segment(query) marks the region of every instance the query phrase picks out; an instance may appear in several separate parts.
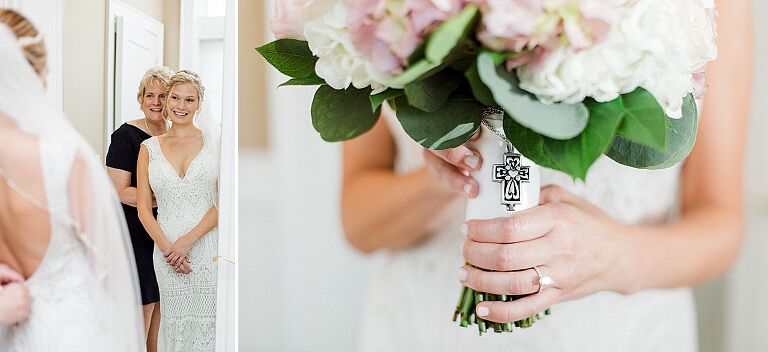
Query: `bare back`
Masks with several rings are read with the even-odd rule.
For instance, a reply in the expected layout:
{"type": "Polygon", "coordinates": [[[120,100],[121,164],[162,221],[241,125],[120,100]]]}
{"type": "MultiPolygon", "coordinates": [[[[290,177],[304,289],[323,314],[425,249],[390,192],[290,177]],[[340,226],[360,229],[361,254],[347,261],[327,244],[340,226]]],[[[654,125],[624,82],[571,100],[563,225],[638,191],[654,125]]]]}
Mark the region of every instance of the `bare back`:
{"type": "Polygon", "coordinates": [[[0,150],[0,166],[5,176],[0,178],[0,262],[5,263],[29,278],[39,266],[44,256],[50,240],[51,230],[50,215],[38,206],[37,201],[43,204],[47,203],[39,139],[20,130],[0,113],[0,138],[6,146],[0,150]]]}

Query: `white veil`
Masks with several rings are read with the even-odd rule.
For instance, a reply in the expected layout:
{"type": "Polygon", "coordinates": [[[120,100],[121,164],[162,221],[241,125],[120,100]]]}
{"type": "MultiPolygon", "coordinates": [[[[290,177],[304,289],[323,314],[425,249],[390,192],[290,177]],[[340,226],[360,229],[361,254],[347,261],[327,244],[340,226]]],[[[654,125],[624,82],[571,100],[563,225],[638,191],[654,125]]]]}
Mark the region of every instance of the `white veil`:
{"type": "Polygon", "coordinates": [[[94,331],[92,337],[95,346],[108,346],[109,351],[141,351],[144,345],[141,307],[136,270],[130,239],[117,195],[96,153],[66,119],[62,111],[46,98],[45,88],[42,81],[23,55],[19,41],[6,25],[0,23],[0,112],[9,117],[22,132],[44,142],[75,149],[77,170],[73,167],[73,174],[52,174],[40,171],[40,167],[25,169],[24,165],[0,165],[0,182],[5,181],[20,194],[27,194],[30,202],[40,207],[46,205],[45,191],[41,193],[40,179],[65,178],[69,189],[69,211],[46,210],[51,218],[69,223],[86,249],[88,261],[93,269],[94,289],[98,291],[96,302],[82,302],[83,305],[94,309],[98,320],[99,331],[94,331]],[[30,185],[34,178],[38,184],[30,185]],[[30,173],[41,177],[29,177],[30,173]],[[80,185],[73,189],[72,184],[80,185]]]}

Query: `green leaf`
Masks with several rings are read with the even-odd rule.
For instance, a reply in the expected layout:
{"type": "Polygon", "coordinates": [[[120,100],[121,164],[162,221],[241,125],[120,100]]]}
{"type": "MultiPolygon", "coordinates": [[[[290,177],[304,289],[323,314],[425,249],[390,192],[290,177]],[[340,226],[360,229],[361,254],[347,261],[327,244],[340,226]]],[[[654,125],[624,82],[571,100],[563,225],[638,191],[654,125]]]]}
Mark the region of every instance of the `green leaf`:
{"type": "Polygon", "coordinates": [[[383,102],[400,96],[404,94],[403,90],[390,88],[376,95],[372,95],[368,98],[370,98],[372,110],[375,111],[381,106],[383,102]]]}
{"type": "Polygon", "coordinates": [[[461,75],[452,70],[446,69],[428,78],[411,83],[405,86],[405,94],[408,99],[409,105],[416,107],[427,112],[434,112],[441,108],[447,101],[449,97],[459,86],[462,79],[461,75]]]}
{"type": "MultiPolygon", "coordinates": [[[[478,12],[478,8],[473,5],[467,7],[458,15],[443,23],[430,35],[424,48],[424,56],[417,61],[411,61],[412,63],[403,73],[393,79],[389,84],[393,86],[404,86],[419,79],[425,78],[453,62],[465,57],[466,45],[469,34],[474,27],[478,12]]],[[[420,48],[412,57],[418,57],[421,53],[420,48]]]]}
{"type": "Polygon", "coordinates": [[[311,107],[311,111],[313,127],[319,132],[323,140],[331,142],[349,140],[366,132],[374,126],[379,117],[379,111],[371,111],[370,96],[371,88],[357,89],[351,88],[344,90],[336,90],[324,84],[316,92],[311,107]]]}
{"type": "Polygon", "coordinates": [[[635,142],[648,145],[656,149],[664,150],[666,146],[666,122],[668,118],[661,107],[653,96],[646,90],[638,87],[635,91],[621,96],[625,112],[625,117],[617,133],[617,134],[626,139],[635,142]]]}
{"type": "Polygon", "coordinates": [[[494,99],[492,93],[488,88],[482,81],[479,76],[476,63],[473,63],[470,67],[465,73],[465,77],[466,77],[470,85],[473,94],[476,99],[481,103],[487,107],[498,107],[498,105],[494,99]]]}
{"type": "Polygon", "coordinates": [[[698,116],[696,102],[692,95],[688,95],[684,100],[683,115],[681,119],[668,119],[666,129],[666,149],[662,150],[621,137],[617,135],[606,155],[617,162],[627,166],[644,169],[661,169],[671,167],[686,158],[692,149],[695,142],[698,123],[698,116]]]}
{"type": "Polygon", "coordinates": [[[477,57],[477,68],[480,79],[489,88],[495,101],[518,123],[530,129],[547,137],[564,140],[577,136],[586,128],[589,118],[589,111],[583,103],[575,104],[557,103],[553,104],[543,104],[530,94],[518,87],[518,80],[515,72],[507,71],[502,62],[504,54],[485,51],[477,57]]]}
{"type": "Polygon", "coordinates": [[[437,150],[452,148],[456,147],[466,142],[479,127],[482,116],[483,106],[470,97],[463,97],[459,96],[449,98],[445,105],[437,111],[430,113],[409,105],[406,96],[396,97],[397,117],[405,131],[411,138],[426,148],[437,150]]]}
{"type": "Polygon", "coordinates": [[[261,46],[256,49],[272,66],[285,75],[295,78],[305,78],[315,73],[315,64],[318,58],[313,55],[306,41],[291,39],[280,39],[261,46]]]}
{"type": "Polygon", "coordinates": [[[577,136],[567,140],[549,138],[523,126],[505,113],[504,120],[504,131],[509,140],[523,155],[542,166],[565,172],[574,178],[584,180],[591,165],[610,147],[612,139],[622,120],[623,112],[623,107],[619,99],[610,102],[598,103],[592,100],[586,100],[586,106],[590,113],[588,126],[577,136]]]}
{"type": "Polygon", "coordinates": [[[295,86],[318,85],[322,85],[326,83],[323,79],[318,76],[313,72],[310,76],[302,78],[293,78],[279,85],[278,87],[289,86],[295,86]]]}
{"type": "Polygon", "coordinates": [[[434,31],[430,37],[425,50],[426,59],[432,62],[442,62],[459,42],[465,38],[473,27],[479,11],[478,7],[474,5],[469,5],[460,14],[443,23],[434,31]]]}

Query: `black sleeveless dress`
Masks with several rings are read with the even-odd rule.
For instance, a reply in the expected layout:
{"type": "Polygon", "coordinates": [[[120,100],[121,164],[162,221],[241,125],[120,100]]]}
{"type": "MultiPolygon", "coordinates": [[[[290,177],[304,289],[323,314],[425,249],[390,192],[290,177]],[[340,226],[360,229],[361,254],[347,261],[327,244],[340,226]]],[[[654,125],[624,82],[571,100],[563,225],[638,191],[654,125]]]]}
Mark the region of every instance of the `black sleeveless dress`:
{"type": "MultiPolygon", "coordinates": [[[[133,206],[122,204],[134,251],[143,305],[159,302],[159,289],[153,265],[153,256],[154,242],[141,223],[138,217],[137,208],[133,206]]],[[[125,123],[111,134],[111,143],[106,158],[106,166],[130,172],[131,176],[131,187],[137,187],[137,160],[141,143],[152,136],[135,126],[125,123]]],[[[157,217],[156,207],[153,211],[155,217],[157,217]]]]}

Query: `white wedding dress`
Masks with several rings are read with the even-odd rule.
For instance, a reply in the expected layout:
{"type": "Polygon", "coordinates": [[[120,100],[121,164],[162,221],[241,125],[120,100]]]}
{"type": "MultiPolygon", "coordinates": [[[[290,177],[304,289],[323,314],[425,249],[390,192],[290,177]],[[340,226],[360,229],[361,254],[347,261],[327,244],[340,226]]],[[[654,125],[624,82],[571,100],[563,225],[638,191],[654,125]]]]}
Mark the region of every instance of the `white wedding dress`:
{"type": "Polygon", "coordinates": [[[33,302],[30,315],[24,322],[8,327],[0,327],[0,352],[58,351],[65,352],[123,350],[94,337],[107,326],[106,321],[113,318],[99,308],[108,304],[105,292],[100,286],[92,262],[88,257],[87,247],[70,222],[65,221],[70,213],[68,182],[76,152],[74,147],[44,139],[40,143],[40,156],[45,190],[46,206],[50,214],[50,239],[44,256],[35,272],[26,282],[33,302]]]}
{"type": "MultiPolygon", "coordinates": [[[[442,352],[493,351],[539,351],[642,352],[689,352],[698,350],[694,304],[691,290],[687,288],[643,291],[631,295],[603,292],[553,306],[551,314],[528,329],[516,329],[511,333],[478,335],[477,327],[462,328],[451,320],[461,287],[456,277],[457,270],[464,263],[459,249],[464,240],[458,229],[464,219],[463,207],[453,207],[445,211],[452,212],[455,220],[418,247],[392,253],[373,281],[364,317],[361,351],[438,351],[442,352]]],[[[541,177],[542,185],[557,184],[596,205],[621,222],[634,224],[656,224],[666,222],[674,213],[677,206],[680,166],[658,171],[638,170],[620,165],[603,156],[594,164],[585,183],[576,183],[565,174],[542,168],[541,177]]],[[[399,151],[396,162],[397,173],[409,172],[423,165],[422,148],[408,137],[395,119],[385,114],[399,151]]]]}
{"type": "MultiPolygon", "coordinates": [[[[154,265],[160,291],[161,327],[165,334],[165,341],[159,341],[159,350],[167,352],[196,352],[215,351],[217,267],[213,259],[217,254],[218,228],[214,228],[194,245],[188,254],[191,262],[192,273],[185,275],[179,274],[165,262],[164,256],[156,245],[154,252],[154,265]]],[[[158,213],[157,220],[164,234],[171,243],[184,235],[198,224],[209,209],[217,205],[218,196],[219,159],[216,144],[205,139],[199,154],[194,158],[183,178],[179,176],[173,167],[164,156],[157,137],[152,137],[141,143],[147,147],[149,158],[149,181],[158,204],[158,213]]]]}

